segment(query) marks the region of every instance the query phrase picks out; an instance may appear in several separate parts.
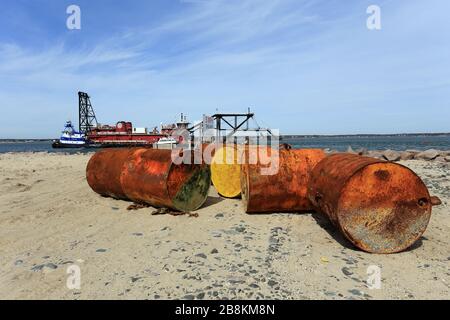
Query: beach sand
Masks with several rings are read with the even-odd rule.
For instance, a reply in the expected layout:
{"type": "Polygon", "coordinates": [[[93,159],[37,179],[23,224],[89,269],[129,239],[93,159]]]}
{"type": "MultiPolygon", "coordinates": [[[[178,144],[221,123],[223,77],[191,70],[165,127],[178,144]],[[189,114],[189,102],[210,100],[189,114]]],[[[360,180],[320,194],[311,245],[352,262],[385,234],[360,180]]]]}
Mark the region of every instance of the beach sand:
{"type": "Polygon", "coordinates": [[[440,197],[444,204],[434,208],[430,224],[422,238],[406,252],[388,255],[367,254],[356,249],[320,214],[293,214],[247,215],[242,210],[240,200],[220,198],[212,187],[207,203],[198,211],[199,217],[160,215],[151,215],[152,207],[128,212],[129,202],[100,197],[88,187],[85,177],[85,168],[90,155],[86,154],[69,155],[40,153],[0,154],[0,299],[273,299],[450,299],[450,163],[416,161],[402,161],[422,177],[432,194],[440,197]],[[382,284],[380,289],[369,289],[366,284],[368,277],[367,270],[372,264],[381,267],[382,284]],[[69,289],[66,284],[69,276],[66,270],[75,264],[81,271],[81,289],[69,289]]]}

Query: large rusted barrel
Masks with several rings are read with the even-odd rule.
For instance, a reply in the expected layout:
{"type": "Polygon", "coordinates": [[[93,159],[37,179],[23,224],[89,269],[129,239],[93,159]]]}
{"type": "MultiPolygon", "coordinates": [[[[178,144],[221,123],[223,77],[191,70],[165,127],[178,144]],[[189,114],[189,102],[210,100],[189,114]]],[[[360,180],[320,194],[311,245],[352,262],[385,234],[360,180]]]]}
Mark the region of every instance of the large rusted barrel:
{"type": "Polygon", "coordinates": [[[103,150],[94,162],[104,160],[108,162],[102,164],[101,169],[105,172],[100,175],[107,178],[109,171],[112,177],[116,177],[119,166],[119,160],[123,160],[119,181],[115,178],[110,181],[106,179],[91,179],[97,175],[93,171],[97,170],[98,166],[88,166],[87,171],[88,182],[93,190],[103,195],[116,194],[111,190],[121,190],[124,198],[140,203],[146,203],[156,207],[166,207],[181,211],[190,211],[198,209],[206,201],[210,184],[210,175],[209,166],[202,164],[194,164],[194,155],[190,151],[187,158],[191,157],[191,163],[175,164],[172,160],[172,150],[163,150],[140,148],[131,150],[126,158],[123,150],[103,150]],[[115,164],[109,168],[108,163],[115,164]]]}
{"type": "Polygon", "coordinates": [[[240,180],[241,164],[240,165],[242,149],[237,147],[239,146],[230,144],[217,147],[211,161],[211,180],[218,193],[223,197],[232,198],[238,197],[241,193],[241,184],[240,180]]]}
{"type": "Polygon", "coordinates": [[[291,150],[283,149],[277,150],[270,148],[254,148],[247,149],[244,153],[245,159],[241,167],[241,177],[242,199],[245,211],[249,213],[294,212],[308,211],[313,208],[307,197],[307,188],[311,173],[316,164],[325,157],[325,153],[321,150],[317,149],[307,149],[291,150]],[[255,153],[259,154],[257,163],[251,160],[255,153]]]}
{"type": "Polygon", "coordinates": [[[88,163],[86,171],[87,182],[94,191],[103,196],[107,196],[119,199],[128,199],[123,190],[120,180],[123,167],[125,162],[131,154],[137,150],[137,148],[121,148],[119,149],[104,149],[95,153],[91,158],[88,163]]]}
{"type": "Polygon", "coordinates": [[[430,218],[432,203],[428,190],[422,181],[413,171],[402,165],[367,157],[344,153],[329,156],[320,162],[313,171],[308,190],[308,197],[317,209],[327,215],[335,226],[337,226],[349,241],[362,250],[374,253],[395,253],[406,249],[421,237],[427,226],[430,218]]]}
{"type": "Polygon", "coordinates": [[[193,164],[193,154],[191,158],[192,164],[174,164],[172,160],[172,150],[162,150],[142,149],[135,152],[132,157],[127,162],[122,173],[121,180],[123,189],[128,198],[134,201],[148,203],[154,206],[172,208],[181,211],[190,211],[198,209],[205,201],[207,197],[210,184],[210,171],[207,165],[201,164],[193,164]]]}

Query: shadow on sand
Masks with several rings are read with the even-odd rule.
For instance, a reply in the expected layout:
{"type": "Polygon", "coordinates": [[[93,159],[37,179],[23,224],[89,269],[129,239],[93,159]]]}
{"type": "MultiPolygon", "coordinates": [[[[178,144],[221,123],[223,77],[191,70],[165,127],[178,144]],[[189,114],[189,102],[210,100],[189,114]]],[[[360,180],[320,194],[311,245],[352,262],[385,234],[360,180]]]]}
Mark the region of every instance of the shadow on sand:
{"type": "Polygon", "coordinates": [[[224,199],[220,197],[214,197],[208,196],[207,200],[205,202],[202,206],[202,208],[205,208],[214,205],[223,201],[224,199]]]}

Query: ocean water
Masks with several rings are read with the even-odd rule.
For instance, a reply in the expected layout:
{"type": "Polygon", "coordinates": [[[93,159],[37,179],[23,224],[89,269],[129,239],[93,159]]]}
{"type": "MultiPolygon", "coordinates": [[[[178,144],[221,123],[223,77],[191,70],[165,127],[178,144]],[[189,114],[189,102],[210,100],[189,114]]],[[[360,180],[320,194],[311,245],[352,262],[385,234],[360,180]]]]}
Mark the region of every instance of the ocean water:
{"type": "Polygon", "coordinates": [[[10,142],[0,141],[0,153],[15,152],[51,152],[49,153],[55,152],[70,153],[85,152],[92,151],[92,149],[82,148],[78,149],[52,149],[52,141],[30,141],[10,142]]]}
{"type": "MultiPolygon", "coordinates": [[[[283,137],[282,142],[290,144],[295,148],[328,148],[340,151],[346,151],[350,145],[355,150],[363,148],[370,150],[384,150],[389,149],[401,151],[410,149],[423,150],[429,149],[450,150],[450,134],[448,135],[434,135],[430,136],[420,135],[396,136],[339,136],[331,137],[327,136],[292,138],[283,137]]],[[[75,149],[53,149],[51,145],[52,141],[30,141],[12,142],[0,141],[0,153],[13,152],[57,152],[68,153],[91,152],[95,150],[87,148],[75,149]]]]}
{"type": "Polygon", "coordinates": [[[411,149],[418,150],[436,149],[441,150],[450,150],[450,134],[448,135],[434,135],[430,136],[420,135],[394,136],[338,136],[334,137],[324,136],[315,137],[293,138],[283,138],[283,142],[291,145],[295,148],[328,148],[340,151],[346,151],[350,145],[355,150],[363,148],[370,150],[385,150],[390,149],[400,151],[411,149]]]}

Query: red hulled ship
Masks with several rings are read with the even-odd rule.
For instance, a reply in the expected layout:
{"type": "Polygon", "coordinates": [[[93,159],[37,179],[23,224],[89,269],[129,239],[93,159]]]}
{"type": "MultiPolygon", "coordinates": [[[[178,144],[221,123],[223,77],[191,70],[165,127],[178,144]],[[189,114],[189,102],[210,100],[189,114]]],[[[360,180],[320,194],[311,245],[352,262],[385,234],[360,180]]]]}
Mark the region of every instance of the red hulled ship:
{"type": "Polygon", "coordinates": [[[166,146],[171,146],[179,142],[169,137],[176,129],[187,127],[186,118],[182,115],[181,122],[171,125],[162,126],[161,133],[156,127],[150,131],[146,128],[133,127],[133,123],[126,121],[118,121],[115,126],[109,125],[102,125],[97,122],[97,119],[91,103],[88,94],[83,92],[79,92],[79,120],[80,132],[84,133],[87,146],[96,147],[132,146],[136,145],[140,146],[145,145],[152,146],[160,144],[166,146]]]}
{"type": "Polygon", "coordinates": [[[98,125],[97,127],[91,128],[86,137],[90,145],[122,145],[126,144],[137,145],[147,144],[151,145],[158,142],[162,138],[168,135],[159,133],[155,128],[151,133],[145,128],[134,128],[131,122],[120,121],[115,126],[105,125],[98,125]]]}

